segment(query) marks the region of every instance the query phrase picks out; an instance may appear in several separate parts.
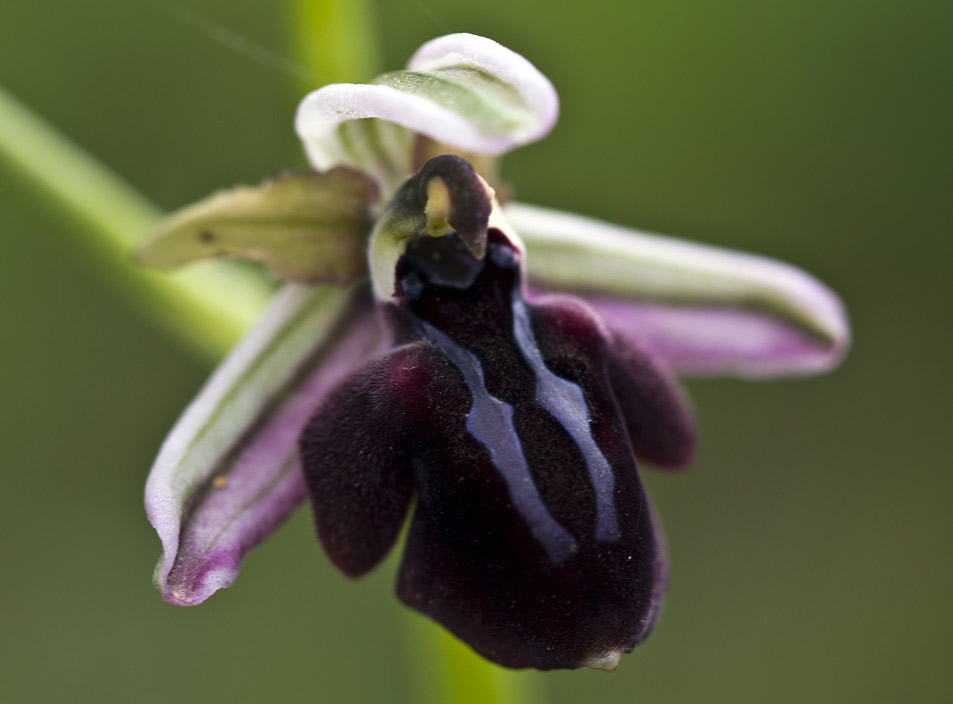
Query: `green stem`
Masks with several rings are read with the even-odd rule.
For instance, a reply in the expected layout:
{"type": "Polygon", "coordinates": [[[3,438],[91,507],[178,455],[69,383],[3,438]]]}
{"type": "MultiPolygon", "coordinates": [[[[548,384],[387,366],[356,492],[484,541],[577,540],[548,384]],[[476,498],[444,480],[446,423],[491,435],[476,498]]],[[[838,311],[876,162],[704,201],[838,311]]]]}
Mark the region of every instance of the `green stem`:
{"type": "MultiPolygon", "coordinates": [[[[297,62],[321,79],[323,83],[368,81],[378,73],[379,53],[373,3],[368,0],[290,0],[287,4],[291,47],[297,62]]],[[[319,85],[300,86],[305,91],[315,90],[319,85]]]]}
{"type": "Polygon", "coordinates": [[[256,317],[270,294],[268,287],[250,271],[222,264],[194,267],[172,275],[162,274],[137,267],[131,260],[130,253],[162,215],[158,209],[95,158],[86,153],[0,87],[0,166],[6,166],[48,204],[59,211],[70,223],[70,231],[81,237],[83,253],[92,257],[101,274],[130,301],[190,349],[208,359],[217,361],[256,317]]]}
{"type": "Polygon", "coordinates": [[[417,676],[413,700],[419,704],[532,704],[544,702],[542,677],[538,672],[509,670],[495,665],[483,659],[437,624],[412,612],[405,612],[404,620],[411,643],[412,658],[417,676]]]}

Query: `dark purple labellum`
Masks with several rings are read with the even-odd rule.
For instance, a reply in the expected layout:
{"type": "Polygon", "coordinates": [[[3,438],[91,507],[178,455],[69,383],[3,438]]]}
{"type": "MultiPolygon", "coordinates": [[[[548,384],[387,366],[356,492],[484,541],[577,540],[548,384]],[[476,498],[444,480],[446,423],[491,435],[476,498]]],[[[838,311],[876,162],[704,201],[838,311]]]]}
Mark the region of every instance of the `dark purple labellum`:
{"type": "Polygon", "coordinates": [[[566,297],[529,305],[521,294],[521,254],[498,230],[486,232],[486,258],[475,259],[454,232],[441,238],[422,237],[411,241],[396,270],[398,299],[388,314],[401,345],[356,373],[317,412],[302,435],[301,448],[319,536],[331,559],[348,575],[361,575],[382,559],[395,540],[415,489],[417,500],[398,581],[398,594],[405,603],[437,620],[485,656],[505,666],[545,669],[589,666],[610,669],[649,632],[660,608],[667,573],[654,522],[636,467],[633,451],[661,464],[676,464],[689,458],[695,441],[690,417],[672,383],[645,356],[609,337],[598,319],[580,302],[566,297]]]}

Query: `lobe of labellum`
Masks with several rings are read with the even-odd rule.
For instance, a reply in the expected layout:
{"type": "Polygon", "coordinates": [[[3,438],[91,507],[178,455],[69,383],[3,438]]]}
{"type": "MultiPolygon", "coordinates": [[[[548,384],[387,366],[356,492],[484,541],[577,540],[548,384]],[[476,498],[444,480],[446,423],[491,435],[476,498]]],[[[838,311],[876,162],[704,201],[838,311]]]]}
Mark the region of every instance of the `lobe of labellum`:
{"type": "Polygon", "coordinates": [[[633,449],[637,457],[659,467],[674,468],[683,467],[694,460],[697,447],[695,424],[689,405],[668,371],[659,367],[650,356],[627,340],[614,336],[610,343],[608,358],[608,371],[633,449]]]}
{"type": "Polygon", "coordinates": [[[370,85],[336,84],[327,86],[305,97],[298,110],[295,126],[313,166],[323,170],[342,163],[367,172],[392,189],[412,170],[414,134],[421,134],[454,149],[478,155],[498,155],[516,147],[542,138],[550,131],[558,115],[558,97],[550,82],[528,60],[491,40],[470,34],[455,34],[433,40],[420,48],[405,70],[382,75],[370,85]]]}
{"type": "Polygon", "coordinates": [[[157,566],[155,580],[164,600],[176,605],[195,605],[235,580],[243,556],[277,527],[304,498],[305,490],[296,452],[297,438],[312,411],[325,394],[357,366],[381,349],[383,341],[366,291],[328,286],[319,288],[290,285],[280,292],[255,326],[223,362],[184,413],[164,443],[147,482],[145,499],[148,516],[160,537],[164,553],[157,566]]]}
{"type": "Polygon", "coordinates": [[[735,374],[752,377],[819,372],[835,366],[845,354],[851,334],[842,304],[831,290],[802,270],[776,260],[649,234],[566,213],[515,203],[504,207],[505,216],[526,242],[529,284],[542,290],[561,289],[583,297],[617,333],[635,340],[680,374],[735,374]]]}
{"type": "Polygon", "coordinates": [[[199,202],[178,211],[160,222],[137,253],[139,262],[158,268],[174,268],[197,260],[218,256],[249,259],[262,262],[276,279],[345,284],[354,283],[366,274],[365,246],[370,227],[369,209],[378,199],[377,187],[368,177],[350,169],[339,167],[325,173],[306,171],[285,173],[256,187],[240,186],[218,192],[199,202]]]}
{"type": "Polygon", "coordinates": [[[595,346],[591,341],[588,347],[600,347],[599,354],[605,355],[607,373],[636,458],[660,467],[671,468],[686,466],[694,457],[697,445],[695,425],[689,404],[669,371],[661,367],[633,341],[607,330],[591,308],[578,298],[565,295],[549,295],[539,299],[534,306],[536,325],[545,335],[545,343],[554,349],[573,341],[577,344],[592,336],[581,331],[594,328],[599,331],[599,339],[595,346]]]}
{"type": "Polygon", "coordinates": [[[397,537],[410,503],[413,487],[410,465],[404,442],[409,422],[402,410],[427,405],[419,398],[424,381],[442,361],[434,351],[422,345],[407,345],[394,350],[357,371],[331,394],[310,419],[300,437],[302,465],[308,487],[318,537],[332,562],[348,576],[358,577],[376,566],[389,551],[397,537]]]}

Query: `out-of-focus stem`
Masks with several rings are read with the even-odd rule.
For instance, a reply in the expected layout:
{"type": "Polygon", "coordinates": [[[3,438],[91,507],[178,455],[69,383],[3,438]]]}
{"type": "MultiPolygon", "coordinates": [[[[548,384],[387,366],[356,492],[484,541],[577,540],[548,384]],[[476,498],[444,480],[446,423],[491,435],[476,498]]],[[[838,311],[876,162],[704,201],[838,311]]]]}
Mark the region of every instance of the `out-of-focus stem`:
{"type": "MultiPolygon", "coordinates": [[[[322,84],[338,82],[360,82],[370,80],[378,71],[379,54],[374,13],[371,0],[287,0],[291,48],[297,63],[319,78],[322,84]]],[[[320,85],[300,85],[302,93],[317,89],[320,85]]]]}
{"type": "Polygon", "coordinates": [[[0,166],[10,170],[31,190],[68,220],[70,233],[81,238],[80,245],[99,267],[100,274],[114,285],[123,298],[131,302],[189,348],[210,361],[216,360],[234,343],[260,311],[271,292],[267,284],[252,272],[225,264],[214,263],[170,275],[153,272],[135,265],[129,254],[162,213],[123,180],[0,87],[0,166]]]}
{"type": "Polygon", "coordinates": [[[415,682],[414,701],[420,704],[542,704],[545,700],[542,690],[542,675],[536,672],[507,670],[488,662],[436,624],[419,615],[407,612],[404,619],[411,642],[411,654],[415,669],[415,682]]]}

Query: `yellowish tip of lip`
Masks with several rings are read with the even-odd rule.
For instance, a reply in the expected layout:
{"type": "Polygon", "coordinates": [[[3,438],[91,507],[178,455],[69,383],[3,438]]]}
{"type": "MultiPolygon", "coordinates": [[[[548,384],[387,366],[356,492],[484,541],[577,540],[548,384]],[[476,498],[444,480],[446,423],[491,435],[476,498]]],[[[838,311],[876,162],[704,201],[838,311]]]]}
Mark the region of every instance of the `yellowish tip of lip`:
{"type": "Polygon", "coordinates": [[[608,650],[593,656],[582,662],[582,665],[589,668],[601,670],[608,672],[612,672],[616,670],[621,659],[622,651],[616,650],[608,650]]]}

